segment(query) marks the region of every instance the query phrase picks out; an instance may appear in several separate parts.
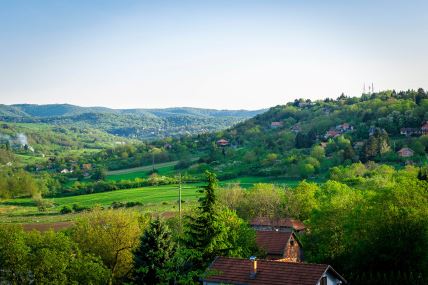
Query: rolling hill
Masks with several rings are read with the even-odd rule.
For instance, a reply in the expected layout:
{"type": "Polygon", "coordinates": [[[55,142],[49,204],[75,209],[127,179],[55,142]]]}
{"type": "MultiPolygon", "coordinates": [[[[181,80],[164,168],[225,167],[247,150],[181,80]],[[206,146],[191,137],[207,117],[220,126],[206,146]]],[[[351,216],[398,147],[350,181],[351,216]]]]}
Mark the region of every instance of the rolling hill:
{"type": "Polygon", "coordinates": [[[60,126],[78,126],[90,128],[95,128],[111,134],[125,137],[143,139],[157,139],[165,137],[196,134],[215,131],[228,128],[239,122],[254,116],[265,110],[248,111],[246,110],[221,110],[194,108],[185,107],[181,108],[151,109],[112,109],[101,107],[83,107],[67,104],[53,104],[45,105],[23,104],[17,104],[15,105],[0,105],[0,121],[8,122],[33,123],[39,123],[60,126]]]}

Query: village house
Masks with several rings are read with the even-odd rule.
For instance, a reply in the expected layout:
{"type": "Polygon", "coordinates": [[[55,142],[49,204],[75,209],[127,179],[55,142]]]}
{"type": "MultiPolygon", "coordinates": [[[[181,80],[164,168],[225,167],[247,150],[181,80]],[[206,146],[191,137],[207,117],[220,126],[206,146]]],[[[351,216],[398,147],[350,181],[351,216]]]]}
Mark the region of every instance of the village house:
{"type": "Polygon", "coordinates": [[[295,133],[299,133],[301,130],[301,128],[299,124],[297,124],[293,125],[290,129],[291,131],[295,133]]]}
{"type": "Polygon", "coordinates": [[[365,144],[364,141],[358,141],[356,142],[355,142],[353,146],[354,146],[355,149],[361,149],[363,148],[365,144]]]}
{"type": "Polygon", "coordinates": [[[336,130],[329,130],[329,132],[328,130],[324,136],[325,139],[338,137],[338,136],[342,133],[336,130]]]}
{"type": "Polygon", "coordinates": [[[410,136],[414,135],[418,135],[422,132],[419,129],[415,128],[402,128],[400,129],[400,133],[401,135],[410,136]]]}
{"type": "Polygon", "coordinates": [[[225,139],[221,139],[216,142],[218,146],[225,147],[223,146],[227,146],[229,145],[229,141],[225,139]]]}
{"type": "Polygon", "coordinates": [[[74,172],[71,170],[69,170],[65,168],[66,169],[63,169],[59,172],[62,174],[66,174],[74,172]]]}
{"type": "Polygon", "coordinates": [[[270,260],[274,260],[286,262],[299,262],[303,261],[303,256],[302,245],[293,232],[266,231],[256,231],[256,242],[259,248],[266,252],[266,259],[270,260]]]}
{"type": "Polygon", "coordinates": [[[304,224],[300,221],[295,219],[288,218],[272,219],[264,217],[258,217],[260,218],[255,218],[250,221],[250,225],[257,231],[267,231],[290,232],[304,232],[306,228],[304,224]]]}
{"type": "Polygon", "coordinates": [[[421,127],[421,134],[426,135],[428,134],[428,122],[424,122],[426,123],[421,127]]]}
{"type": "Polygon", "coordinates": [[[82,169],[86,171],[87,171],[91,170],[92,166],[91,164],[82,164],[82,169]]]}
{"type": "Polygon", "coordinates": [[[408,157],[412,157],[414,155],[414,151],[412,149],[405,147],[401,149],[397,152],[400,157],[404,157],[404,158],[408,157]]]}
{"type": "Polygon", "coordinates": [[[347,123],[344,123],[336,126],[336,130],[342,133],[343,133],[353,130],[353,126],[347,123]]]}
{"type": "Polygon", "coordinates": [[[225,284],[237,284],[241,285],[248,284],[295,285],[293,284],[306,285],[334,285],[347,284],[346,280],[329,265],[319,264],[300,263],[290,262],[282,262],[267,260],[258,260],[254,257],[248,259],[217,257],[207,270],[205,276],[202,280],[204,285],[225,284]]]}
{"type": "Polygon", "coordinates": [[[271,122],[271,128],[275,129],[276,128],[282,127],[283,123],[278,121],[274,121],[276,122],[271,122]]]}

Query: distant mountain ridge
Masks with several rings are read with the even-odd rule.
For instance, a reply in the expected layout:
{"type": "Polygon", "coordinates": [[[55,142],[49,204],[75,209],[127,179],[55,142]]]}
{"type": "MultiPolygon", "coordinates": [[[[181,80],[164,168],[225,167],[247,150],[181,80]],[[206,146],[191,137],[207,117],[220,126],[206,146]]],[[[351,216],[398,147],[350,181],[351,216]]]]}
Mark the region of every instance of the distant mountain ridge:
{"type": "Polygon", "coordinates": [[[127,114],[140,114],[147,115],[151,114],[160,117],[167,117],[173,115],[189,115],[211,117],[225,116],[230,117],[237,117],[248,118],[266,111],[266,109],[254,110],[224,110],[189,107],[150,108],[120,109],[115,109],[104,107],[84,107],[68,104],[47,104],[43,105],[33,104],[22,104],[4,105],[0,104],[0,116],[9,116],[11,115],[33,117],[47,117],[70,116],[78,115],[86,113],[104,113],[127,114]]]}
{"type": "Polygon", "coordinates": [[[0,120],[8,122],[42,123],[58,125],[68,125],[77,123],[82,126],[97,128],[115,135],[145,139],[155,139],[169,136],[173,136],[195,134],[220,130],[228,128],[242,121],[255,116],[266,110],[259,110],[252,111],[244,110],[221,110],[186,107],[176,107],[161,109],[145,109],[141,108],[131,109],[112,109],[104,107],[84,107],[68,104],[49,104],[45,105],[27,104],[16,104],[12,105],[0,105],[0,120]]]}

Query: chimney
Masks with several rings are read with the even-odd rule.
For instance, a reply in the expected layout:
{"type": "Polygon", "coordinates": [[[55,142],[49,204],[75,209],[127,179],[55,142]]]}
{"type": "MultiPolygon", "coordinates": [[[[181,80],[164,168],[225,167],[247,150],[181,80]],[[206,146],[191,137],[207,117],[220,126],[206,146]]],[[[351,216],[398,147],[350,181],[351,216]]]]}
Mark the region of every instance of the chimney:
{"type": "Polygon", "coordinates": [[[257,261],[255,256],[251,256],[250,259],[251,263],[250,278],[250,279],[254,279],[256,278],[257,270],[257,261]]]}

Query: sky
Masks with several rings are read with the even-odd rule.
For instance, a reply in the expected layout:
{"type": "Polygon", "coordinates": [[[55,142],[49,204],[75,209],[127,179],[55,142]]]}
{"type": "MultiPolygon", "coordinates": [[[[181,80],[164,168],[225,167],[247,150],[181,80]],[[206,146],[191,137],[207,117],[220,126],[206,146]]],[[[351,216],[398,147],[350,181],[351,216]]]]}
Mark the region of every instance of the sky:
{"type": "Polygon", "coordinates": [[[374,85],[375,91],[390,89],[400,90],[428,88],[428,21],[426,16],[428,1],[388,1],[370,0],[348,1],[264,0],[146,1],[116,0],[0,0],[0,104],[30,103],[35,104],[69,103],[84,106],[102,106],[114,108],[158,108],[184,106],[223,109],[259,109],[287,103],[297,98],[321,99],[338,97],[342,92],[349,96],[360,96],[365,85],[374,85]]]}

